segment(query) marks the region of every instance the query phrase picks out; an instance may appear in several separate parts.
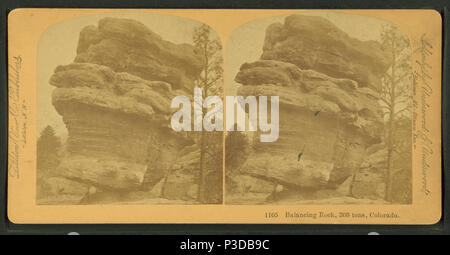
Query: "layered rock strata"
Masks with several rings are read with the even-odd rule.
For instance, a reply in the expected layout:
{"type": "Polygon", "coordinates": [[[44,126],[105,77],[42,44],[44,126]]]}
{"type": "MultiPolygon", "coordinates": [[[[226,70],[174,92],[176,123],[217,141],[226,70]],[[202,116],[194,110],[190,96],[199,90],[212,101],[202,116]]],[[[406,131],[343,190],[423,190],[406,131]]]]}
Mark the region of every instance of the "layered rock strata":
{"type": "Polygon", "coordinates": [[[315,16],[297,15],[291,15],[285,18],[284,23],[274,23],[267,28],[263,51],[261,59],[268,60],[278,60],[294,64],[300,68],[305,69],[312,69],[336,78],[347,78],[356,81],[360,87],[370,87],[378,90],[380,83],[380,77],[390,65],[390,58],[382,49],[381,45],[375,41],[361,41],[350,36],[325,18],[315,16]]]}
{"type": "MultiPolygon", "coordinates": [[[[240,169],[240,174],[231,178],[230,185],[245,186],[260,186],[264,184],[264,189],[259,188],[247,196],[254,196],[256,204],[266,202],[279,192],[312,193],[311,197],[318,198],[316,191],[324,191],[338,194],[343,191],[336,191],[347,179],[359,171],[361,164],[367,155],[366,148],[381,141],[383,132],[383,122],[381,108],[378,103],[379,95],[377,90],[380,85],[379,75],[387,70],[389,63],[388,58],[377,42],[362,42],[349,36],[324,18],[298,15],[291,15],[286,18],[284,24],[278,23],[268,27],[261,59],[255,62],[242,65],[235,79],[240,85],[236,93],[245,96],[279,96],[279,122],[280,131],[278,141],[270,143],[262,143],[257,140],[253,141],[253,150],[246,162],[240,169]],[[276,190],[281,185],[282,189],[276,190]]],[[[364,184],[363,175],[358,175],[355,190],[364,184]]],[[[377,183],[376,191],[381,193],[381,186],[377,183]]],[[[360,192],[362,198],[369,197],[360,192]]]]}
{"type": "Polygon", "coordinates": [[[194,144],[193,139],[173,131],[170,127],[170,118],[172,111],[170,104],[173,97],[181,95],[192,95],[194,77],[200,73],[203,60],[195,51],[193,46],[185,44],[176,44],[166,41],[139,22],[127,19],[105,18],[100,20],[98,26],[88,26],[81,31],[75,61],[71,64],[57,67],[49,83],[55,87],[52,96],[52,103],[61,116],[68,130],[68,136],[66,144],[67,153],[54,174],[58,179],[47,179],[51,186],[67,184],[71,186],[77,185],[87,189],[76,193],[85,193],[81,200],[87,203],[118,202],[128,199],[141,190],[152,191],[156,197],[177,200],[193,200],[196,196],[196,180],[194,176],[198,175],[198,164],[194,165],[181,158],[180,153],[185,148],[194,144]],[[164,191],[157,193],[154,186],[160,182],[162,177],[166,177],[164,191]],[[107,198],[93,194],[103,192],[107,198]]]}

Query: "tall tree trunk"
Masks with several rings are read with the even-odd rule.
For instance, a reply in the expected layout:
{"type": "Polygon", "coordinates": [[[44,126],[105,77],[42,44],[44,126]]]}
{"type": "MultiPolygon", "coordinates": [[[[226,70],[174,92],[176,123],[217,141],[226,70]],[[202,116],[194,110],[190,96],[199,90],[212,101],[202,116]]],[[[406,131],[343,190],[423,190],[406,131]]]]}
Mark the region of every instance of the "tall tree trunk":
{"type": "MultiPolygon", "coordinates": [[[[203,122],[202,125],[201,133],[200,152],[200,173],[198,195],[198,201],[203,204],[207,202],[206,199],[206,179],[207,175],[206,160],[205,156],[206,154],[206,132],[203,127],[203,122]]],[[[208,74],[209,70],[208,69],[209,61],[207,55],[207,45],[205,45],[204,52],[206,59],[205,61],[204,76],[203,92],[202,95],[205,100],[208,96],[208,74]]],[[[202,123],[206,112],[202,104],[202,123]]],[[[203,105],[203,99],[202,102],[203,105]]]]}
{"type": "Polygon", "coordinates": [[[393,115],[391,112],[389,122],[388,127],[389,125],[387,152],[387,166],[386,181],[385,200],[389,202],[391,202],[392,198],[393,170],[393,119],[393,115]]]}
{"type": "Polygon", "coordinates": [[[396,57],[395,46],[395,41],[393,38],[392,45],[392,61],[390,82],[391,86],[390,87],[390,108],[388,124],[388,130],[387,153],[387,168],[386,179],[385,200],[391,203],[392,199],[393,174],[393,162],[394,140],[393,142],[394,136],[394,129],[395,107],[395,101],[396,97],[395,90],[396,85],[395,82],[396,57]]]}
{"type": "Polygon", "coordinates": [[[198,197],[198,201],[201,203],[206,203],[206,175],[207,177],[206,170],[207,172],[206,165],[206,157],[205,159],[206,151],[206,144],[205,140],[206,135],[205,132],[206,132],[203,128],[201,132],[200,153],[200,173],[199,184],[198,197]]]}

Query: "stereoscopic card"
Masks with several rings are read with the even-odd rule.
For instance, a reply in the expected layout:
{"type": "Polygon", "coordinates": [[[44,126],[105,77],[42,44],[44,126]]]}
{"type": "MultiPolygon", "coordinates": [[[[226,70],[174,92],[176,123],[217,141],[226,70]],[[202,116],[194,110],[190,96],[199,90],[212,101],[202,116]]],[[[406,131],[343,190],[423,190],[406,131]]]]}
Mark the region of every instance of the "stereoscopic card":
{"type": "Polygon", "coordinates": [[[8,219],[14,223],[270,223],[297,224],[434,224],[441,219],[441,130],[442,16],[434,10],[308,10],[110,9],[15,9],[8,16],[9,133],[8,154],[8,219]]]}

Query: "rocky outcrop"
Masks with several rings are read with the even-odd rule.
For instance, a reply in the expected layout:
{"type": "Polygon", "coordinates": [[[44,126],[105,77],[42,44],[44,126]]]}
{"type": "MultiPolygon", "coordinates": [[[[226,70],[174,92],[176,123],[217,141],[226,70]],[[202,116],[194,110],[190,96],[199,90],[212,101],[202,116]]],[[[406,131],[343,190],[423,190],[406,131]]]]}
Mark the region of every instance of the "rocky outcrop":
{"type": "Polygon", "coordinates": [[[49,83],[58,88],[53,91],[52,99],[54,106],[63,119],[69,131],[68,145],[69,151],[75,151],[89,155],[101,154],[105,152],[119,157],[132,158],[142,162],[146,155],[145,148],[147,144],[147,131],[152,124],[169,118],[170,110],[170,100],[174,95],[169,84],[162,82],[149,82],[125,73],[116,73],[107,67],[94,64],[82,63],[76,63],[65,66],[58,66],[49,83]]]}
{"type": "Polygon", "coordinates": [[[386,186],[387,158],[387,150],[384,144],[377,144],[368,148],[366,152],[366,156],[364,161],[360,166],[354,177],[351,189],[351,195],[356,198],[380,199],[384,199],[386,186]]]}
{"type": "Polygon", "coordinates": [[[279,139],[272,143],[258,143],[254,146],[255,152],[249,158],[243,168],[248,173],[274,179],[284,185],[291,185],[303,187],[319,187],[332,184],[340,184],[358,168],[362,161],[366,147],[380,141],[383,124],[380,110],[377,103],[377,93],[369,88],[360,88],[356,82],[351,80],[333,78],[312,70],[303,70],[292,64],[278,61],[261,60],[250,64],[243,64],[235,80],[243,85],[238,89],[238,93],[243,96],[278,95],[280,102],[280,130],[279,139]],[[304,147],[302,160],[298,161],[297,157],[304,147]],[[265,78],[269,73],[270,79],[265,78]]]}
{"type": "MultiPolygon", "coordinates": [[[[193,78],[200,73],[202,60],[191,45],[177,45],[164,40],[140,23],[132,20],[124,19],[106,18],[99,21],[98,27],[88,26],[81,31],[75,62],[64,66],[58,66],[50,80],[50,84],[56,87],[52,95],[52,101],[55,108],[62,117],[68,131],[68,136],[66,144],[67,154],[62,160],[54,175],[70,182],[94,188],[99,191],[91,200],[100,203],[107,201],[114,202],[143,189],[158,195],[156,184],[161,184],[161,178],[166,177],[164,190],[158,192],[161,197],[174,200],[195,200],[194,176],[198,175],[198,164],[190,169],[186,160],[180,160],[181,151],[194,143],[193,139],[173,131],[170,127],[170,118],[172,111],[170,104],[173,97],[192,94],[193,78]],[[180,184],[180,176],[183,176],[182,181],[189,180],[180,184]]],[[[198,162],[198,157],[191,160],[198,162]]],[[[84,201],[90,202],[83,196],[84,201]]]]}
{"type": "Polygon", "coordinates": [[[243,174],[237,173],[236,175],[228,174],[226,185],[227,192],[226,203],[235,204],[263,204],[268,202],[276,195],[283,190],[283,186],[269,179],[265,178],[261,178],[261,176],[253,177],[251,173],[247,173],[243,174]]]}
{"type": "MultiPolygon", "coordinates": [[[[303,70],[292,64],[279,61],[261,60],[253,63],[246,63],[242,65],[239,72],[236,77],[236,81],[244,86],[240,87],[238,93],[245,96],[253,95],[257,96],[262,95],[278,95],[280,99],[280,104],[286,105],[287,109],[303,110],[315,113],[319,111],[322,115],[331,115],[342,121],[343,124],[355,127],[369,139],[375,141],[380,139],[379,135],[382,130],[382,117],[381,110],[377,102],[379,96],[377,92],[369,88],[361,88],[355,81],[347,79],[337,79],[312,70],[303,70]]],[[[313,116],[319,117],[319,114],[313,116]]],[[[291,121],[296,121],[291,119],[287,119],[291,121]]]]}
{"type": "Polygon", "coordinates": [[[89,191],[89,185],[81,182],[75,181],[62,177],[49,177],[45,178],[39,179],[37,187],[37,204],[78,204],[86,195],[89,191]]]}
{"type": "Polygon", "coordinates": [[[186,88],[189,92],[194,86],[193,80],[200,72],[203,64],[203,60],[200,53],[196,52],[192,45],[184,44],[176,44],[164,40],[141,23],[130,19],[109,18],[105,18],[99,21],[98,26],[87,26],[81,31],[77,51],[76,63],[92,63],[107,66],[116,72],[126,72],[147,80],[163,81],[171,84],[174,89],[186,88]]]}
{"type": "MultiPolygon", "coordinates": [[[[297,201],[300,193],[306,194],[303,199],[322,199],[338,195],[349,196],[352,188],[358,193],[359,185],[364,185],[364,175],[356,175],[366,156],[366,149],[373,144],[380,143],[383,132],[383,122],[381,108],[378,103],[379,95],[377,91],[380,84],[378,76],[388,68],[389,62],[377,42],[363,42],[350,37],[324,18],[298,15],[287,16],[284,24],[273,24],[267,29],[263,53],[260,60],[242,65],[234,81],[241,84],[236,93],[243,96],[279,96],[279,121],[280,130],[278,140],[271,143],[253,142],[252,152],[240,170],[242,175],[248,175],[284,187],[286,193],[294,196],[297,201]],[[358,182],[352,187],[354,178],[358,182]],[[301,160],[297,158],[302,153],[301,160]]],[[[375,198],[361,194],[357,198],[375,198]]],[[[236,176],[232,176],[230,181],[237,183],[236,176]]],[[[381,187],[376,186],[376,192],[380,192],[381,187]]],[[[259,134],[253,137],[259,138],[259,134]]]]}
{"type": "Polygon", "coordinates": [[[177,171],[167,176],[167,178],[165,181],[164,187],[162,191],[162,197],[169,199],[195,200],[196,200],[198,193],[198,184],[195,179],[194,175],[184,173],[181,171],[177,171]]]}
{"type": "Polygon", "coordinates": [[[302,69],[312,69],[335,78],[347,78],[356,81],[360,87],[368,87],[377,89],[379,86],[379,75],[384,73],[390,65],[390,58],[382,49],[380,44],[374,41],[361,41],[351,37],[341,30],[328,20],[322,17],[301,15],[290,15],[285,20],[284,24],[280,23],[276,23],[271,25],[267,28],[263,51],[261,59],[268,60],[277,60],[295,64],[302,69]]]}
{"type": "Polygon", "coordinates": [[[184,147],[178,151],[164,150],[160,151],[157,156],[159,158],[153,163],[149,162],[147,166],[147,173],[143,185],[143,189],[150,189],[153,193],[158,194],[162,197],[169,199],[196,200],[198,192],[198,182],[196,178],[199,173],[199,159],[200,155],[198,146],[195,144],[193,145],[184,147]]]}
{"type": "Polygon", "coordinates": [[[67,178],[80,181],[107,189],[133,189],[142,183],[147,163],[149,143],[156,142],[164,143],[179,149],[189,144],[187,140],[174,132],[166,125],[171,113],[170,101],[176,94],[172,90],[170,84],[160,81],[148,81],[127,73],[116,73],[109,67],[88,63],[75,63],[65,66],[59,66],[49,82],[56,87],[52,95],[54,107],[62,116],[68,130],[67,149],[70,154],[60,165],[58,174],[67,178]]]}

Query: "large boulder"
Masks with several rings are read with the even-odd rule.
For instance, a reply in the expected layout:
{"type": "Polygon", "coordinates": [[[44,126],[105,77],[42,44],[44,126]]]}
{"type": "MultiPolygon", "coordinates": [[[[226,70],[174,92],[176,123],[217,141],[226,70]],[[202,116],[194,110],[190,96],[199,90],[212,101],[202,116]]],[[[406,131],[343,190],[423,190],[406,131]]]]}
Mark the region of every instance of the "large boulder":
{"type": "Polygon", "coordinates": [[[334,78],[313,70],[303,70],[292,64],[284,62],[272,60],[261,60],[251,63],[246,63],[241,66],[240,70],[235,79],[239,83],[243,85],[238,89],[238,94],[245,96],[276,95],[280,97],[280,105],[286,105],[287,108],[293,108],[302,109],[316,113],[317,112],[333,115],[340,119],[348,125],[356,127],[367,136],[375,141],[380,139],[379,136],[382,130],[382,113],[378,103],[379,95],[377,92],[369,88],[363,88],[359,87],[358,83],[352,80],[340,78],[334,78]]]}
{"type": "MultiPolygon", "coordinates": [[[[188,146],[194,143],[193,139],[170,129],[170,117],[174,110],[170,106],[172,98],[179,95],[192,95],[193,79],[200,73],[203,62],[201,55],[196,53],[192,45],[182,44],[178,45],[164,40],[137,21],[125,19],[107,18],[100,20],[98,27],[89,26],[81,31],[75,63],[57,67],[49,83],[55,87],[52,96],[52,102],[56,110],[62,117],[68,131],[66,146],[67,152],[53,175],[103,191],[90,199],[96,203],[111,202],[144,189],[143,194],[147,194],[168,173],[175,172],[172,168],[178,153],[188,146]],[[150,188],[146,181],[149,175],[152,182],[150,188]]],[[[172,176],[169,183],[174,182],[172,176]]]]}
{"type": "Polygon", "coordinates": [[[379,95],[370,88],[360,88],[357,82],[342,78],[336,78],[311,70],[303,70],[292,64],[273,60],[260,60],[253,63],[244,63],[236,77],[236,81],[242,84],[238,89],[238,94],[244,96],[274,95],[279,96],[280,107],[279,118],[280,131],[278,140],[271,143],[263,143],[256,141],[253,152],[249,157],[243,169],[254,176],[268,177],[284,185],[320,189],[327,185],[336,187],[343,182],[357,170],[363,159],[367,147],[380,141],[383,128],[382,115],[377,100],[379,95]],[[299,152],[303,152],[302,159],[298,160],[299,152]]]}
{"type": "MultiPolygon", "coordinates": [[[[283,156],[273,153],[259,151],[258,153],[252,154],[242,168],[244,173],[263,180],[268,180],[275,184],[281,184],[287,186],[298,186],[308,188],[317,188],[324,187],[328,182],[330,174],[333,169],[333,163],[304,159],[298,162],[295,155],[290,155],[283,156]]],[[[240,178],[239,176],[234,179],[240,178]]]]}
{"type": "Polygon", "coordinates": [[[194,79],[201,71],[204,60],[200,52],[197,52],[193,46],[188,44],[177,44],[164,40],[158,35],[149,29],[143,24],[137,21],[129,19],[115,18],[108,17],[100,20],[97,26],[87,26],[80,33],[79,40],[75,62],[82,63],[93,63],[107,66],[117,72],[126,72],[137,76],[147,80],[154,80],[168,82],[174,89],[184,88],[190,91],[194,86],[194,79]]]}
{"type": "MultiPolygon", "coordinates": [[[[351,37],[328,20],[322,17],[301,15],[291,15],[285,18],[284,23],[275,23],[267,27],[262,55],[259,60],[252,63],[243,63],[234,80],[241,85],[237,90],[237,94],[243,96],[279,96],[279,137],[277,141],[270,143],[259,142],[260,133],[253,135],[252,150],[246,161],[240,169],[240,175],[231,177],[227,183],[237,183],[236,177],[249,175],[260,180],[283,186],[286,190],[279,194],[273,192],[271,196],[277,198],[270,203],[314,203],[314,201],[329,203],[366,203],[365,200],[380,202],[384,195],[385,180],[384,176],[386,157],[373,148],[375,144],[382,142],[384,125],[382,109],[379,104],[380,78],[388,69],[391,63],[390,57],[382,48],[380,43],[373,41],[362,41],[351,37]],[[364,164],[373,164],[370,168],[364,164]]],[[[230,200],[234,203],[246,203],[247,199],[236,196],[230,200]]],[[[255,203],[267,203],[267,201],[255,197],[255,203]]]]}
{"type": "Polygon", "coordinates": [[[270,60],[277,60],[292,63],[303,69],[312,69],[336,78],[347,78],[356,81],[362,87],[369,87],[377,90],[380,85],[379,75],[385,72],[390,64],[390,59],[386,52],[383,51],[380,43],[373,41],[361,41],[351,37],[328,20],[322,17],[301,15],[291,15],[286,17],[284,23],[274,23],[267,28],[263,51],[261,59],[270,60]]]}
{"type": "Polygon", "coordinates": [[[68,179],[77,180],[87,184],[99,187],[105,190],[132,190],[139,186],[142,182],[145,171],[145,165],[139,163],[135,163],[121,159],[112,158],[105,158],[81,156],[77,156],[71,155],[70,157],[63,159],[56,174],[64,177],[68,179]]]}
{"type": "MultiPolygon", "coordinates": [[[[53,92],[52,99],[56,110],[62,116],[68,130],[67,148],[69,152],[89,156],[111,156],[144,164],[148,155],[147,150],[148,144],[154,136],[159,139],[172,137],[169,142],[175,143],[177,134],[169,129],[166,123],[170,116],[170,101],[175,95],[169,84],[162,82],[151,82],[126,73],[116,73],[107,67],[88,63],[75,63],[65,66],[59,66],[50,80],[50,84],[57,87],[53,92]]],[[[185,140],[181,137],[178,146],[182,146],[185,140]]]]}

